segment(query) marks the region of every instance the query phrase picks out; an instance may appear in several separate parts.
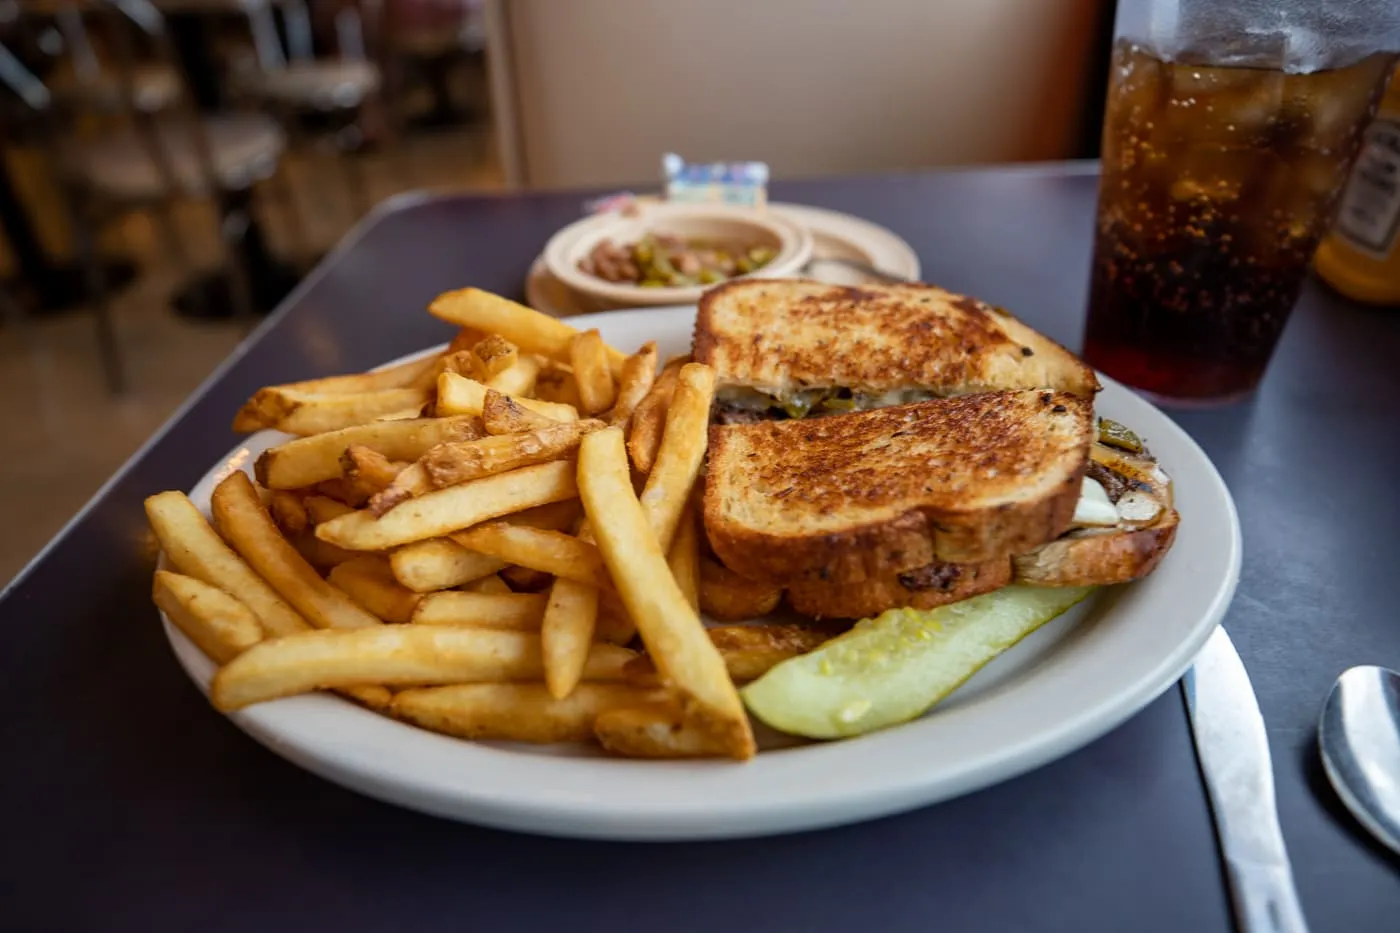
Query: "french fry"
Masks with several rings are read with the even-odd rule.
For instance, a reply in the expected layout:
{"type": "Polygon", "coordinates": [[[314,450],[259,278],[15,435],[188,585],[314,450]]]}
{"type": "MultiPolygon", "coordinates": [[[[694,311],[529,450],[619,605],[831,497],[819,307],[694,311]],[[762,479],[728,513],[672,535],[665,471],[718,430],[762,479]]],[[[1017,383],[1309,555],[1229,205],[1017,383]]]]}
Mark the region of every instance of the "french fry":
{"type": "Polygon", "coordinates": [[[364,552],[355,552],[336,547],[315,537],[314,531],[309,529],[299,534],[289,537],[289,541],[309,564],[319,572],[325,572],[338,565],[361,555],[364,552]]]}
{"type": "Polygon", "coordinates": [[[612,707],[599,712],[594,721],[594,735],[605,749],[613,754],[636,758],[670,759],[725,756],[727,748],[711,734],[687,721],[676,703],[652,702],[644,704],[612,707]]]}
{"type": "Polygon", "coordinates": [[[743,621],[762,617],[774,611],[781,600],[783,591],[780,587],[748,580],[708,557],[701,557],[699,567],[699,602],[701,611],[707,616],[720,621],[743,621]]]}
{"type": "Polygon", "coordinates": [[[460,327],[458,331],[448,345],[445,355],[450,355],[458,352],[471,350],[476,344],[487,338],[488,334],[482,331],[469,327],[460,327]]]}
{"type": "Polygon", "coordinates": [[[431,492],[408,501],[378,518],[362,510],[317,525],[316,534],[321,539],[351,550],[382,550],[458,531],[479,523],[528,508],[575,497],[578,493],[571,462],[556,462],[532,466],[431,492]]]}
{"type": "MultiPolygon", "coordinates": [[[[471,349],[471,356],[476,362],[475,371],[479,379],[487,381],[512,368],[521,357],[516,346],[498,335],[493,334],[477,342],[471,349]]],[[[535,368],[536,373],[540,370],[537,364],[535,368]]],[[[528,389],[514,391],[528,392],[528,389]]]]}
{"type": "Polygon", "coordinates": [[[329,499],[340,503],[353,511],[365,505],[374,493],[374,489],[365,487],[357,481],[342,476],[319,483],[313,488],[317,496],[329,499]]]}
{"type": "MultiPolygon", "coordinates": [[[[731,679],[736,683],[746,683],[757,679],[779,663],[813,651],[839,632],[834,628],[803,624],[716,625],[707,629],[707,634],[723,658],[731,679]]],[[[627,664],[625,674],[629,682],[644,686],[660,685],[661,679],[651,658],[643,654],[627,664]]]]}
{"type": "Polygon", "coordinates": [[[687,507],[682,516],[667,557],[667,561],[672,574],[690,606],[698,612],[700,608],[699,595],[699,565],[700,553],[698,524],[693,505],[687,507]]]}
{"type": "MultiPolygon", "coordinates": [[[[546,686],[551,696],[557,699],[568,697],[581,679],[583,665],[597,628],[599,601],[598,587],[561,575],[553,582],[541,626],[542,649],[546,686]]],[[[580,526],[577,542],[596,550],[591,529],[586,520],[580,526]]],[[[606,577],[606,569],[600,566],[600,572],[606,577]]]]}
{"type": "MultiPolygon", "coordinates": [[[[469,415],[481,415],[489,385],[451,373],[444,372],[439,376],[436,412],[438,416],[469,415]]],[[[521,407],[557,421],[571,421],[579,419],[577,411],[568,406],[503,393],[521,407]]]]}
{"type": "Polygon", "coordinates": [[[322,628],[350,628],[381,625],[381,621],[361,608],[342,591],[323,580],[292,545],[279,532],[261,503],[253,483],[245,473],[236,470],[215,488],[211,498],[211,507],[217,528],[229,543],[257,573],[312,624],[322,628]]]}
{"type": "Polygon", "coordinates": [[[153,585],[153,600],[175,626],[183,632],[200,650],[217,663],[222,664],[263,639],[263,631],[255,614],[245,605],[218,588],[191,577],[159,570],[155,574],[153,585]]]}
{"type": "Polygon", "coordinates": [[[593,329],[576,334],[570,343],[570,360],[581,403],[582,412],[589,415],[595,415],[613,406],[617,396],[617,390],[610,367],[605,345],[598,331],[593,329]]]}
{"type": "Polygon", "coordinates": [[[438,488],[454,485],[522,467],[559,459],[573,451],[584,434],[606,426],[600,421],[589,419],[567,423],[556,422],[526,433],[487,437],[475,440],[441,445],[427,452],[420,461],[432,485],[438,488]]]}
{"type": "MultiPolygon", "coordinates": [[[[570,342],[577,331],[566,323],[514,302],[475,288],[467,288],[441,294],[429,304],[429,313],[451,323],[490,334],[496,334],[516,345],[522,351],[541,354],[555,360],[568,362],[570,342]]],[[[608,348],[609,361],[617,376],[626,356],[616,349],[608,348]]]]}
{"type": "Polygon", "coordinates": [[[236,414],[233,430],[242,433],[276,426],[277,421],[284,415],[285,395],[299,396],[312,395],[361,394],[416,387],[423,374],[438,365],[435,356],[367,372],[316,379],[265,387],[253,395],[236,414]]]}
{"type": "Polygon", "coordinates": [[[656,378],[657,346],[655,341],[648,341],[634,354],[625,360],[620,377],[616,400],[607,417],[608,423],[616,425],[627,425],[637,407],[649,392],[656,378]]]}
{"type": "Polygon", "coordinates": [[[282,597],[221,539],[195,505],[182,492],[168,491],[145,499],[145,509],[150,525],[170,563],[181,573],[213,586],[238,599],[251,609],[267,635],[278,636],[307,630],[310,626],[305,618],[282,597]]]}
{"type": "Polygon", "coordinates": [[[658,693],[616,684],[582,684],[565,699],[553,698],[540,684],[505,684],[487,683],[411,689],[396,694],[392,709],[393,716],[435,732],[470,739],[539,743],[592,742],[594,721],[599,714],[616,707],[641,703],[658,693]]]}
{"type": "Polygon", "coordinates": [[[713,399],[715,378],[714,370],[703,364],[690,363],[683,366],[678,375],[678,383],[667,415],[665,430],[640,501],[656,539],[663,553],[669,550],[705,456],[711,403],[713,399]]]}
{"type": "Polygon", "coordinates": [[[731,758],[748,759],[756,752],[750,723],[723,660],[671,574],[632,485],[621,428],[611,427],[586,436],[580,445],[578,482],[585,510],[611,576],[623,602],[663,676],[679,694],[688,719],[717,738],[731,758]]]}
{"type": "Polygon", "coordinates": [[[350,445],[342,456],[342,468],[347,479],[357,483],[363,488],[373,488],[381,491],[391,485],[408,465],[390,460],[382,454],[362,445],[350,445]]]}
{"type": "Polygon", "coordinates": [[[338,688],[336,692],[372,711],[388,715],[391,710],[394,692],[388,688],[379,685],[366,684],[338,688]]]}
{"type": "Polygon", "coordinates": [[[640,473],[649,474],[661,442],[668,409],[675,391],[681,367],[689,363],[691,358],[685,356],[669,360],[654,381],[652,387],[636,408],[629,423],[627,447],[633,464],[640,473]]]}
{"type": "Polygon", "coordinates": [[[481,380],[490,388],[507,395],[524,397],[533,393],[541,367],[538,358],[532,355],[519,356],[513,365],[486,379],[481,380]]]}
{"type": "Polygon", "coordinates": [[[529,568],[518,566],[508,566],[499,572],[499,576],[510,588],[512,592],[539,593],[552,583],[553,577],[549,574],[529,568]]]}
{"type": "MultiPolygon", "coordinates": [[[[211,684],[211,699],[216,708],[227,712],[260,702],[319,689],[375,684],[389,686],[540,680],[543,672],[538,634],[452,626],[382,625],[371,628],[309,631],[262,642],[244,651],[217,672],[211,684]]],[[[593,645],[584,675],[586,680],[619,681],[623,666],[636,654],[617,645],[593,645]]]]}
{"type": "Polygon", "coordinates": [[[364,609],[386,622],[403,623],[409,622],[422,596],[401,585],[394,577],[387,559],[379,555],[363,554],[330,569],[329,581],[346,593],[364,609]]]}
{"type": "Polygon", "coordinates": [[[524,408],[514,399],[493,390],[488,390],[483,401],[481,418],[487,434],[495,436],[523,433],[545,429],[557,423],[556,420],[524,408]]]}
{"type": "Polygon", "coordinates": [[[547,598],[542,594],[520,593],[491,594],[461,591],[443,591],[424,595],[412,615],[413,624],[439,626],[460,626],[518,631],[539,632],[547,598]]]}
{"type": "Polygon", "coordinates": [[[355,511],[352,507],[338,500],[324,496],[315,495],[304,498],[303,505],[313,526],[355,511]]]}
{"type": "Polygon", "coordinates": [[[571,368],[565,364],[551,362],[541,372],[537,378],[534,396],[541,400],[570,405],[576,409],[581,408],[581,401],[571,368]]]}
{"type": "Polygon", "coordinates": [[[452,540],[471,550],[497,558],[507,563],[597,587],[610,588],[611,583],[598,548],[574,536],[560,532],[501,522],[489,522],[451,536],[452,540]]]}
{"type": "Polygon", "coordinates": [[[512,589],[498,573],[493,573],[466,585],[462,589],[469,592],[491,595],[508,595],[513,593],[512,589]]]}
{"type": "Polygon", "coordinates": [[[271,492],[268,503],[269,512],[280,530],[289,538],[304,532],[310,523],[310,519],[304,503],[303,497],[283,490],[276,490],[271,492]]]}
{"type": "Polygon", "coordinates": [[[374,422],[385,415],[399,415],[422,406],[428,399],[428,391],[410,387],[385,389],[369,392],[320,394],[292,388],[273,388],[260,390],[259,410],[261,419],[258,426],[272,428],[291,434],[308,436],[374,422]]]}
{"type": "Polygon", "coordinates": [[[477,378],[480,373],[480,362],[469,349],[446,354],[442,357],[441,366],[436,375],[440,376],[442,372],[451,372],[469,378],[477,378]]]}
{"type": "Polygon", "coordinates": [[[468,550],[449,538],[435,538],[399,547],[388,556],[394,578],[409,590],[421,593],[447,589],[474,581],[495,573],[505,566],[504,561],[468,550]]]}
{"type": "Polygon", "coordinates": [[[351,446],[367,447],[392,460],[415,461],[431,448],[445,442],[472,439],[482,435],[479,419],[469,416],[369,423],[290,441],[265,451],[256,461],[255,472],[259,484],[272,489],[297,489],[342,476],[341,455],[351,446]]]}

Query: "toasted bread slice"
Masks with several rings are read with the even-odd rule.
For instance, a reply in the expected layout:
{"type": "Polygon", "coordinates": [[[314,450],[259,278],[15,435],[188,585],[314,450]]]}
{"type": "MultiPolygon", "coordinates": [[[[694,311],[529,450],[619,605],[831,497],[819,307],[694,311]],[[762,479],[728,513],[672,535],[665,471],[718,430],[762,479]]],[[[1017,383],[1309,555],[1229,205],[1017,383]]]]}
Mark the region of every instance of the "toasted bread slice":
{"type": "Polygon", "coordinates": [[[789,602],[794,611],[813,618],[856,619],[872,617],[888,609],[903,607],[929,609],[996,590],[1010,583],[1012,578],[1011,560],[1003,559],[973,564],[934,563],[914,570],[853,584],[801,583],[792,585],[788,591],[789,602]]]}
{"type": "Polygon", "coordinates": [[[1058,536],[1068,526],[1078,499],[1093,430],[1090,399],[1049,390],[1021,390],[942,399],[824,418],[712,426],[703,520],[712,549],[725,565],[751,579],[781,584],[803,581],[847,583],[882,577],[934,562],[975,563],[1026,552],[1058,536]]]}
{"type": "Polygon", "coordinates": [[[1129,582],[1147,576],[1155,569],[1172,546],[1179,522],[1179,514],[1173,509],[1167,511],[1153,524],[1145,527],[1102,530],[1078,529],[1013,560],[1015,582],[1048,586],[1110,585],[1129,582]]]}
{"type": "Polygon", "coordinates": [[[924,284],[847,287],[800,280],[743,279],[712,288],[700,299],[692,355],[717,370],[720,402],[764,408],[764,398],[803,413],[839,389],[843,408],[865,409],[914,400],[1011,389],[1048,387],[1089,398],[1100,388],[1093,370],[1065,349],[1016,320],[1009,313],[979,301],[924,284]]]}

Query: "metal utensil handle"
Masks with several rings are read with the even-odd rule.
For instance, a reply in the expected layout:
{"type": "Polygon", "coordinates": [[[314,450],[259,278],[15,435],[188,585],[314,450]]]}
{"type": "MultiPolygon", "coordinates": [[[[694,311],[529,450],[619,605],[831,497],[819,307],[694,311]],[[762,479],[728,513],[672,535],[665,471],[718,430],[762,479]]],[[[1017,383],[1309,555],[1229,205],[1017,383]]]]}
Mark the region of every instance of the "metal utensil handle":
{"type": "Polygon", "coordinates": [[[1235,915],[1242,933],[1307,933],[1308,927],[1287,867],[1227,862],[1227,870],[1231,877],[1235,915]]]}

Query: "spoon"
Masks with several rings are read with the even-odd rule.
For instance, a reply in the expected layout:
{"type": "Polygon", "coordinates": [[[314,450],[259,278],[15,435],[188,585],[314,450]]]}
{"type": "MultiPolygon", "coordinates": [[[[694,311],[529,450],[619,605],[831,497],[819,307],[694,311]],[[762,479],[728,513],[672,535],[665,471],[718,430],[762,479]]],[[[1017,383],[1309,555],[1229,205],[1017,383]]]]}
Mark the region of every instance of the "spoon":
{"type": "Polygon", "coordinates": [[[1359,666],[1343,671],[1324,702],[1318,728],[1319,749],[1325,772],[1343,803],[1363,826],[1388,847],[1400,854],[1400,673],[1378,666],[1359,666]]]}

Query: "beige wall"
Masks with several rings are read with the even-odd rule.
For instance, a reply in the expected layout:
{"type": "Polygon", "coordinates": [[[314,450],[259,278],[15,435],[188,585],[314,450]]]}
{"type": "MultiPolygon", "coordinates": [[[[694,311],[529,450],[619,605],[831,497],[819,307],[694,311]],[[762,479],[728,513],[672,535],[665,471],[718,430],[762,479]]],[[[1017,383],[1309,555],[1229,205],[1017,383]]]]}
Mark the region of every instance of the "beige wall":
{"type": "Polygon", "coordinates": [[[495,97],[504,127],[504,155],[521,183],[539,186],[614,184],[657,179],[660,154],[670,150],[693,160],[754,158],[767,161],[779,177],[981,162],[1053,159],[1073,155],[1086,79],[1098,65],[1089,61],[1101,0],[494,0],[490,13],[495,97]]]}

